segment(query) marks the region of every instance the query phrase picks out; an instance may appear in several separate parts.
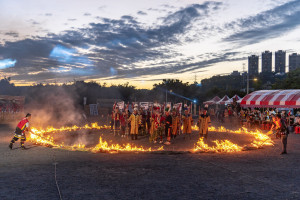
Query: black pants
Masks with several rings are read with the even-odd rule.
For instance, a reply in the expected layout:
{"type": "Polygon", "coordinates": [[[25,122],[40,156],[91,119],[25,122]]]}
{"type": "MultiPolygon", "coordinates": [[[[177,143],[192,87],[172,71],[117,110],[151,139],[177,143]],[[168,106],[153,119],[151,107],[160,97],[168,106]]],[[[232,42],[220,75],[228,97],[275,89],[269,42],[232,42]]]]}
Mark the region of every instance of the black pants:
{"type": "Polygon", "coordinates": [[[139,135],[136,134],[131,134],[131,139],[133,140],[137,140],[137,136],[139,135]]]}
{"type": "Polygon", "coordinates": [[[283,146],[282,152],[286,152],[287,144],[287,139],[288,135],[286,133],[285,135],[281,135],[281,139],[283,146]]]}
{"type": "Polygon", "coordinates": [[[165,128],[165,136],[167,137],[171,137],[172,130],[171,127],[167,126],[165,128]]]}
{"type": "Polygon", "coordinates": [[[14,141],[16,141],[20,138],[21,138],[20,142],[22,147],[23,145],[24,147],[24,142],[26,141],[26,137],[24,133],[22,133],[22,135],[15,134],[12,140],[11,141],[12,144],[16,142],[14,141]]]}

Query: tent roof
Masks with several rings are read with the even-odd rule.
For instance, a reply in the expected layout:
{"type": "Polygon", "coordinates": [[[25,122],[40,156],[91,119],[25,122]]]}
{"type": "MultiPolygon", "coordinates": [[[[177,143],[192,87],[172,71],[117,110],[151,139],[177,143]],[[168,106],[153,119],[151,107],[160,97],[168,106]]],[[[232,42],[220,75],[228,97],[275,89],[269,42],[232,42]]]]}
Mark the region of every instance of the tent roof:
{"type": "Polygon", "coordinates": [[[225,102],[229,100],[229,98],[226,94],[222,99],[215,103],[218,104],[225,104],[225,102]]]}
{"type": "Polygon", "coordinates": [[[209,105],[214,104],[220,100],[221,99],[217,96],[214,97],[214,98],[208,101],[203,102],[203,104],[208,104],[209,105]]]}
{"type": "Polygon", "coordinates": [[[261,90],[253,92],[245,96],[242,100],[240,105],[243,107],[266,107],[287,108],[300,108],[300,92],[299,88],[294,90],[261,90]]]}

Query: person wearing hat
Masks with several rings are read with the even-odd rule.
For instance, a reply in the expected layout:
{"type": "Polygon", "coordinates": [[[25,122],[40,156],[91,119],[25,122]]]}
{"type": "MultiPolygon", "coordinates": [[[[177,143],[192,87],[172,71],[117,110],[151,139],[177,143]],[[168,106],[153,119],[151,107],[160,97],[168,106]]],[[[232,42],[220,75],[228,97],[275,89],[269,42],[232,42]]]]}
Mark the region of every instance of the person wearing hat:
{"type": "Polygon", "coordinates": [[[204,109],[201,115],[199,115],[199,121],[198,119],[199,129],[199,133],[200,137],[203,137],[207,139],[208,133],[208,126],[212,125],[211,124],[211,120],[210,117],[207,112],[207,109],[204,109]]]}
{"type": "Polygon", "coordinates": [[[25,140],[26,142],[26,137],[25,133],[26,131],[30,131],[29,122],[31,118],[31,114],[29,113],[27,113],[25,117],[18,123],[15,132],[15,134],[9,145],[10,150],[11,149],[13,148],[13,144],[20,138],[22,139],[20,141],[22,150],[24,150],[27,148],[24,145],[25,140]]]}
{"type": "Polygon", "coordinates": [[[133,140],[137,140],[139,126],[141,122],[141,119],[139,115],[138,114],[138,109],[136,108],[134,108],[134,110],[130,117],[129,117],[128,121],[130,122],[131,128],[130,132],[131,136],[132,141],[133,140]]]}
{"type": "Polygon", "coordinates": [[[183,131],[184,136],[185,134],[184,139],[188,134],[190,139],[191,138],[192,126],[193,120],[191,114],[190,115],[188,109],[186,109],[185,108],[184,113],[182,116],[183,130],[183,131]]]}

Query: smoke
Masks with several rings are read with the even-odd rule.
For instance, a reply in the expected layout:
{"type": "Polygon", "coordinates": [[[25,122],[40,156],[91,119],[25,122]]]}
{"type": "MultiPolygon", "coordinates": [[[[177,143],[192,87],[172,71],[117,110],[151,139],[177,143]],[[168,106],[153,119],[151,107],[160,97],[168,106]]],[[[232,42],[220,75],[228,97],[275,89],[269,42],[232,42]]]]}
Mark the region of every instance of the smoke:
{"type": "Polygon", "coordinates": [[[61,86],[43,86],[39,87],[35,87],[30,89],[30,94],[26,96],[28,102],[25,107],[27,112],[32,113],[32,126],[41,127],[45,127],[52,126],[57,127],[69,125],[81,125],[82,121],[83,108],[78,102],[79,97],[76,92],[69,88],[68,89],[61,86]]]}

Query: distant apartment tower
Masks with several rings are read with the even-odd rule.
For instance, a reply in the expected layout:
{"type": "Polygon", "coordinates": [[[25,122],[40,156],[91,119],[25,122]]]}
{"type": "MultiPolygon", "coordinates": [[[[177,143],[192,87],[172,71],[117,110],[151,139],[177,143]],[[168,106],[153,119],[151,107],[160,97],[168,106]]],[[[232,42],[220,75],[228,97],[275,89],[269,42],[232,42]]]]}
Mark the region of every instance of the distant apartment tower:
{"type": "Polygon", "coordinates": [[[266,51],[262,53],[262,73],[271,73],[272,71],[272,52],[268,51],[266,51]]]}
{"type": "Polygon", "coordinates": [[[240,72],[236,71],[234,71],[230,74],[233,76],[240,76],[240,72]]]}
{"type": "Polygon", "coordinates": [[[290,54],[289,57],[289,71],[292,71],[300,67],[300,54],[294,53],[292,54],[290,54]]]}
{"type": "Polygon", "coordinates": [[[252,77],[258,75],[258,64],[259,56],[253,55],[252,55],[248,57],[248,69],[249,77],[252,77]]]}
{"type": "Polygon", "coordinates": [[[285,67],[286,69],[286,52],[281,50],[277,51],[275,53],[275,73],[284,73],[286,72],[285,67]]]}

